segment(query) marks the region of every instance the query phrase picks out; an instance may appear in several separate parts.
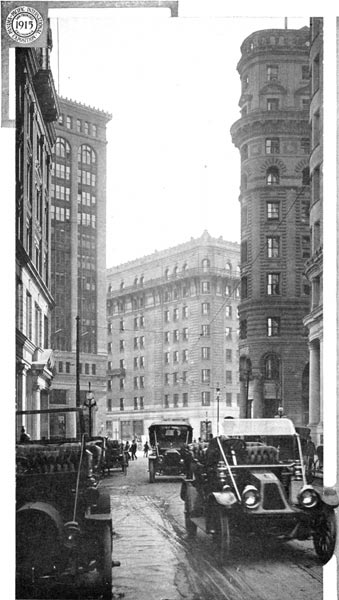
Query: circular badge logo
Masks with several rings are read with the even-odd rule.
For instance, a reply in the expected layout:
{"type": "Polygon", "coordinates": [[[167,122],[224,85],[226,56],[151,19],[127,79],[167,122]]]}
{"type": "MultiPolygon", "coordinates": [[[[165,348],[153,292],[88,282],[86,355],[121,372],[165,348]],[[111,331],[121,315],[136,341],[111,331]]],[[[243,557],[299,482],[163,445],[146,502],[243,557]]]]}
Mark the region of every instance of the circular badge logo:
{"type": "Polygon", "coordinates": [[[43,30],[43,19],[40,13],[34,8],[26,6],[19,6],[11,11],[7,16],[5,25],[7,33],[11,39],[22,44],[30,44],[39,38],[43,30]]]}

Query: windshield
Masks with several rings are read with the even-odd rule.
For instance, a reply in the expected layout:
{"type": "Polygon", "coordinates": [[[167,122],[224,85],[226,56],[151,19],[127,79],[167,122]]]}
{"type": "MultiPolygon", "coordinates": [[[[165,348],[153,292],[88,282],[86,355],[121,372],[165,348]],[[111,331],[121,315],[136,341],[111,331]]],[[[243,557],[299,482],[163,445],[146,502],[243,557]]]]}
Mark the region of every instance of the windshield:
{"type": "Polygon", "coordinates": [[[155,430],[156,440],[160,446],[170,447],[171,446],[180,446],[184,444],[188,443],[188,438],[189,430],[187,427],[171,426],[158,426],[155,430]]]}
{"type": "Polygon", "coordinates": [[[82,409],[68,408],[19,411],[17,413],[17,443],[30,443],[34,442],[41,443],[81,440],[81,431],[85,430],[85,418],[82,409]]]}

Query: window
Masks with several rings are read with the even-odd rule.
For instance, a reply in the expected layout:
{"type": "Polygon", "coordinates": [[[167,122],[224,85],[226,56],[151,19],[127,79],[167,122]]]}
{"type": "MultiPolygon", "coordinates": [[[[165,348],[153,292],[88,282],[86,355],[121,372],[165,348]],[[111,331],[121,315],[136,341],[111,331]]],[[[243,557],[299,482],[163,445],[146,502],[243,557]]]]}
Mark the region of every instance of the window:
{"type": "Polygon", "coordinates": [[[309,65],[302,65],[301,69],[302,71],[302,80],[309,80],[310,78],[310,70],[309,65]]]}
{"type": "Polygon", "coordinates": [[[124,411],[124,398],[120,398],[120,411],[124,411]]]}
{"type": "Polygon", "coordinates": [[[139,365],[141,369],[144,369],[145,365],[145,360],[144,356],[140,356],[139,359],[139,365]]]}
{"type": "Polygon", "coordinates": [[[164,397],[164,408],[169,408],[169,396],[167,393],[164,397]]]}
{"type": "Polygon", "coordinates": [[[210,303],[204,302],[201,306],[201,311],[202,315],[209,315],[210,311],[210,303]]]}
{"type": "Polygon", "coordinates": [[[232,362],[232,349],[226,349],[226,362],[232,362]]]}
{"type": "MultiPolygon", "coordinates": [[[[87,363],[85,363],[85,373],[87,376],[90,372],[89,364],[87,363]]],[[[110,369],[111,371],[111,368],[110,369]]]]}
{"type": "Polygon", "coordinates": [[[305,167],[302,171],[302,185],[305,186],[310,184],[310,178],[309,167],[305,167]]]}
{"type": "Polygon", "coordinates": [[[173,333],[173,342],[178,342],[179,340],[179,330],[174,330],[173,333]]]}
{"type": "Polygon", "coordinates": [[[225,307],[225,314],[226,318],[231,318],[232,316],[232,307],[229,305],[225,307]]]}
{"type": "Polygon", "coordinates": [[[232,382],[232,371],[227,370],[226,373],[226,384],[231,384],[232,382]]]}
{"type": "Polygon", "coordinates": [[[64,362],[60,361],[58,363],[58,369],[59,373],[62,373],[63,371],[63,363],[64,362]]]}
{"type": "Polygon", "coordinates": [[[208,270],[210,266],[210,262],[209,259],[206,258],[202,260],[202,268],[203,272],[209,271],[208,270]]]}
{"type": "Polygon", "coordinates": [[[247,337],[247,319],[244,319],[240,320],[240,339],[246,339],[247,337]]]}
{"type": "Polygon", "coordinates": [[[169,310],[165,310],[167,311],[164,311],[164,320],[165,322],[169,322],[170,321],[169,310]]]}
{"type": "Polygon", "coordinates": [[[275,337],[280,335],[280,318],[278,317],[269,317],[267,320],[267,333],[268,337],[275,337]]]}
{"type": "Polygon", "coordinates": [[[279,99],[275,98],[268,98],[267,101],[267,110],[270,111],[275,111],[279,109],[279,99]]]}
{"type": "Polygon", "coordinates": [[[202,406],[210,406],[210,392],[208,391],[203,391],[201,394],[201,400],[202,406]]]}
{"type": "Polygon", "coordinates": [[[120,369],[123,370],[125,369],[125,359],[120,359],[120,364],[119,362],[120,366],[120,369]]]}
{"type": "Polygon", "coordinates": [[[202,329],[201,334],[202,337],[209,337],[210,335],[210,325],[206,324],[207,325],[202,325],[202,329]]]}
{"type": "Polygon", "coordinates": [[[247,262],[248,257],[247,250],[248,247],[247,240],[243,240],[241,243],[241,260],[242,264],[247,262]]]}
{"type": "Polygon", "coordinates": [[[96,375],[96,364],[92,364],[92,375],[96,375]]]}
{"type": "Polygon", "coordinates": [[[177,308],[176,307],[173,311],[173,321],[178,321],[179,315],[179,309],[177,308]]]}
{"type": "Polygon", "coordinates": [[[272,166],[267,169],[266,174],[266,184],[269,185],[276,185],[280,183],[280,175],[279,170],[276,166],[272,166]]]}
{"type": "Polygon", "coordinates": [[[170,332],[168,331],[164,333],[164,343],[170,343],[170,332]]]}
{"type": "Polygon", "coordinates": [[[309,98],[302,98],[301,101],[301,109],[305,111],[308,111],[310,107],[310,102],[309,98]]]}
{"type": "Polygon", "coordinates": [[[173,395],[173,404],[174,408],[177,408],[179,404],[179,393],[178,395],[177,393],[173,395]]]}
{"type": "Polygon", "coordinates": [[[173,363],[178,363],[179,361],[179,353],[177,350],[173,352],[173,363]]]}
{"type": "Polygon", "coordinates": [[[85,121],[84,124],[84,132],[87,136],[89,133],[89,123],[85,121]]]}
{"type": "Polygon", "coordinates": [[[280,218],[280,203],[275,201],[271,201],[267,202],[267,219],[272,220],[276,220],[280,218]]]}
{"type": "Polygon", "coordinates": [[[112,389],[112,380],[107,380],[107,390],[111,391],[112,389]]]}
{"type": "Polygon", "coordinates": [[[138,369],[139,364],[139,360],[138,357],[134,357],[134,369],[138,369]]]}
{"type": "Polygon", "coordinates": [[[188,318],[188,308],[187,306],[183,306],[182,311],[182,318],[184,319],[188,318]]]}
{"type": "Polygon", "coordinates": [[[97,137],[97,127],[94,123],[92,126],[92,133],[93,137],[97,137]]]}
{"type": "Polygon", "coordinates": [[[173,385],[177,385],[179,380],[178,375],[177,371],[176,373],[175,371],[173,374],[173,385]]]}
{"type": "Polygon", "coordinates": [[[231,297],[231,286],[227,285],[226,284],[225,291],[225,295],[229,297],[230,295],[231,297]]]}
{"type": "Polygon", "coordinates": [[[280,273],[268,273],[267,276],[267,294],[270,295],[280,295],[280,273]]]}
{"type": "Polygon", "coordinates": [[[278,80],[278,76],[279,70],[278,65],[268,65],[266,68],[267,81],[274,81],[278,80]]]}
{"type": "Polygon", "coordinates": [[[187,407],[188,405],[188,393],[186,392],[184,392],[182,396],[182,401],[183,407],[187,407]]]}
{"type": "Polygon", "coordinates": [[[226,339],[231,340],[232,338],[232,328],[230,327],[226,327],[225,329],[225,333],[226,339]]]}
{"type": "Polygon", "coordinates": [[[184,349],[182,353],[182,362],[187,362],[188,360],[188,349],[184,349]]]}
{"type": "Polygon", "coordinates": [[[247,159],[248,157],[248,146],[247,144],[243,144],[240,151],[241,159],[243,161],[247,159]]]}
{"type": "Polygon", "coordinates": [[[308,138],[302,138],[301,141],[301,149],[304,154],[309,155],[310,153],[310,139],[308,138]]]}
{"type": "Polygon", "coordinates": [[[139,340],[140,342],[140,349],[144,349],[145,345],[145,340],[144,336],[140,336],[139,340]]]}
{"type": "Polygon", "coordinates": [[[278,357],[274,354],[273,354],[266,356],[264,365],[265,373],[265,378],[270,380],[275,379],[279,379],[280,375],[280,366],[278,357]]]}
{"type": "Polygon", "coordinates": [[[247,88],[249,84],[249,78],[248,74],[245,74],[242,79],[242,91],[245,91],[247,88]]]}
{"type": "Polygon", "coordinates": [[[66,362],[65,365],[65,372],[68,374],[70,374],[70,362],[66,362]]]}
{"type": "Polygon", "coordinates": [[[279,138],[266,138],[265,143],[265,153],[268,154],[279,154],[280,150],[280,142],[279,138]]]}
{"type": "Polygon", "coordinates": [[[182,374],[182,381],[184,384],[187,383],[187,377],[188,373],[187,371],[183,371],[182,374]]]}
{"type": "Polygon", "coordinates": [[[164,381],[165,385],[169,385],[169,375],[170,377],[169,373],[165,373],[164,377],[164,381]]]}
{"type": "Polygon", "coordinates": [[[139,326],[142,330],[144,328],[145,322],[144,316],[140,316],[139,319],[139,326]]]}
{"type": "Polygon", "coordinates": [[[312,236],[313,252],[315,252],[320,248],[321,244],[321,226],[320,221],[315,221],[313,227],[312,236]]]}
{"type": "Polygon", "coordinates": [[[71,116],[67,116],[66,119],[66,127],[67,129],[71,129],[72,127],[72,118],[71,116]]]}
{"type": "Polygon", "coordinates": [[[138,408],[138,398],[136,397],[134,397],[134,410],[137,410],[138,408]]]}
{"type": "Polygon", "coordinates": [[[108,411],[112,411],[112,400],[113,399],[109,398],[107,400],[107,409],[108,411]]]}
{"type": "Polygon", "coordinates": [[[310,249],[310,236],[306,235],[308,236],[302,236],[301,242],[302,252],[302,258],[305,259],[310,258],[311,254],[310,249]]]}
{"type": "Polygon", "coordinates": [[[125,387],[125,380],[124,378],[120,378],[120,390],[123,390],[125,387]]]}
{"type": "Polygon", "coordinates": [[[77,132],[81,132],[81,120],[79,119],[77,119],[76,124],[77,128],[77,132]]]}
{"type": "Polygon", "coordinates": [[[203,281],[201,284],[201,289],[202,293],[210,293],[210,282],[208,281],[203,281]]]}
{"type": "Polygon", "coordinates": [[[183,339],[184,341],[188,341],[188,329],[186,326],[185,329],[184,327],[182,331],[183,333],[183,339]]]}
{"type": "Polygon", "coordinates": [[[228,392],[226,392],[226,406],[231,407],[232,405],[232,393],[228,392]]]}
{"type": "Polygon", "coordinates": [[[138,389],[139,385],[139,380],[137,376],[136,377],[135,376],[133,380],[134,384],[134,389],[138,389]]]}
{"type": "Polygon", "coordinates": [[[134,340],[134,348],[136,351],[139,347],[139,341],[138,337],[135,337],[134,340]]]}
{"type": "Polygon", "coordinates": [[[139,322],[138,317],[135,317],[134,320],[134,330],[137,330],[138,328],[138,324],[139,322]]]}
{"type": "Polygon", "coordinates": [[[202,347],[201,350],[201,358],[204,360],[210,360],[210,347],[202,347]]]}
{"type": "Polygon", "coordinates": [[[280,252],[280,240],[279,236],[269,236],[267,239],[267,254],[268,258],[279,258],[280,252]]]}
{"type": "Polygon", "coordinates": [[[120,351],[124,351],[125,349],[125,340],[121,339],[119,342],[119,347],[120,351]]]}
{"type": "Polygon", "coordinates": [[[139,379],[139,381],[140,389],[144,389],[145,385],[145,379],[144,375],[141,375],[139,379]]]}
{"type": "Polygon", "coordinates": [[[243,276],[241,279],[241,297],[242,299],[246,299],[248,294],[248,281],[247,276],[243,276]]]}
{"type": "Polygon", "coordinates": [[[201,374],[201,379],[202,383],[210,383],[210,369],[202,369],[201,374]]]}
{"type": "Polygon", "coordinates": [[[120,320],[120,324],[119,328],[121,332],[124,331],[125,327],[124,326],[124,321],[122,320],[120,320]]]}

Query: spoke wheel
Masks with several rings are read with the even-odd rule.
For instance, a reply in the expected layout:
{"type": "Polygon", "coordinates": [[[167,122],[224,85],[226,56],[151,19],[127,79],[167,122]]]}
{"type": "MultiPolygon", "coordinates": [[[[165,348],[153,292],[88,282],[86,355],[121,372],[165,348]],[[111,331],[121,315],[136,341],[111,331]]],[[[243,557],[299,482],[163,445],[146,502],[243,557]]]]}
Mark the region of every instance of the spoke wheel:
{"type": "Polygon", "coordinates": [[[191,536],[195,536],[197,531],[197,527],[196,524],[191,521],[188,500],[186,500],[185,503],[185,526],[187,533],[191,536]]]}
{"type": "Polygon", "coordinates": [[[317,520],[315,530],[313,534],[313,541],[316,553],[324,565],[326,564],[332,556],[334,552],[336,541],[336,520],[334,510],[329,508],[326,508],[321,511],[319,518],[317,520]]]}
{"type": "Polygon", "coordinates": [[[149,481],[150,483],[154,483],[155,481],[155,465],[153,460],[150,460],[149,463],[149,481]]]}
{"type": "Polygon", "coordinates": [[[231,540],[229,519],[225,511],[221,506],[217,505],[215,508],[215,528],[216,526],[215,538],[217,546],[219,553],[220,562],[223,563],[226,561],[230,554],[231,540]]]}
{"type": "Polygon", "coordinates": [[[111,600],[112,596],[112,534],[110,525],[105,523],[102,530],[101,545],[100,567],[102,582],[102,596],[103,600],[111,600]]]}

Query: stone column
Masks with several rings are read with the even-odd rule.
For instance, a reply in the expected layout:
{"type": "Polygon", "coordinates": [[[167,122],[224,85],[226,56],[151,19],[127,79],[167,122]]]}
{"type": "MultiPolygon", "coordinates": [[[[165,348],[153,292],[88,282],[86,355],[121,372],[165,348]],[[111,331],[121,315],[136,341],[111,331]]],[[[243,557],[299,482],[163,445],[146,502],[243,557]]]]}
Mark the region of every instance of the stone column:
{"type": "Polygon", "coordinates": [[[247,380],[243,377],[240,381],[240,395],[239,414],[239,418],[246,418],[246,408],[248,391],[247,388],[248,387],[247,380]]]}
{"type": "Polygon", "coordinates": [[[253,418],[263,418],[264,409],[263,408],[263,394],[261,377],[262,376],[258,373],[254,375],[252,384],[253,386],[253,418]]]}
{"type": "MultiPolygon", "coordinates": [[[[17,376],[16,405],[16,409],[20,411],[27,409],[27,403],[26,396],[27,398],[26,388],[27,384],[26,379],[26,375],[28,367],[25,364],[19,363],[17,365],[17,376]]],[[[27,420],[26,415],[19,415],[16,420],[16,425],[17,437],[20,438],[21,429],[21,425],[27,427],[27,420]]]]}
{"type": "MultiPolygon", "coordinates": [[[[32,389],[32,409],[37,410],[41,408],[41,388],[39,384],[35,383],[32,389]]],[[[32,421],[32,425],[31,436],[32,440],[40,439],[40,424],[41,418],[40,414],[36,414],[38,415],[33,415],[32,421]]]]}
{"type": "Polygon", "coordinates": [[[310,380],[309,403],[309,425],[312,427],[318,425],[320,418],[320,354],[318,344],[315,342],[310,342],[310,380]]]}

